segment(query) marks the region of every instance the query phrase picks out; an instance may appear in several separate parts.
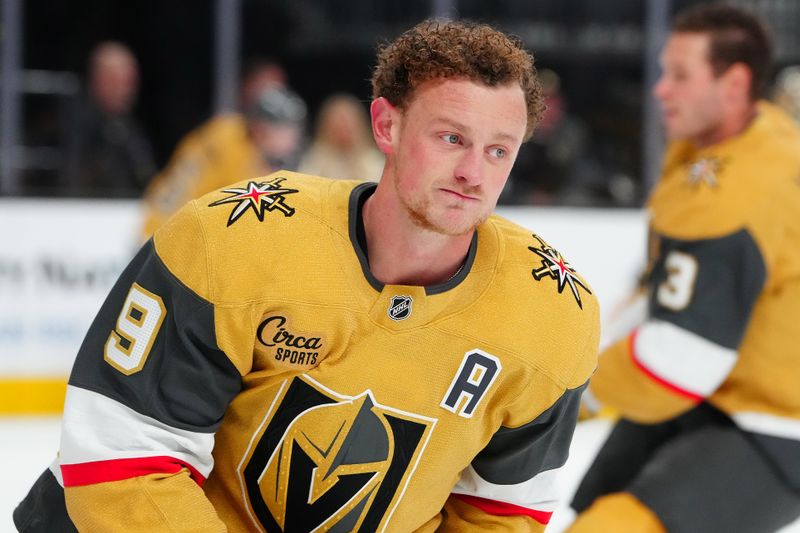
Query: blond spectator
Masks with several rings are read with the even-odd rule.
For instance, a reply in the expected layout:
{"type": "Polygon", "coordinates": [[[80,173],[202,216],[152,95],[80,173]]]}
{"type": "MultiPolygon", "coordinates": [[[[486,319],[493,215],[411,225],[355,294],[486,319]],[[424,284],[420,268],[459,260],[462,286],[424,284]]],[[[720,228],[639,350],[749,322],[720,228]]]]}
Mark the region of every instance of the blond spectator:
{"type": "Polygon", "coordinates": [[[376,148],[370,133],[368,117],[364,108],[356,98],[348,94],[341,93],[330,96],[323,104],[317,121],[315,135],[311,145],[301,161],[299,171],[305,173],[341,179],[359,179],[377,182],[383,169],[384,157],[376,148]]]}

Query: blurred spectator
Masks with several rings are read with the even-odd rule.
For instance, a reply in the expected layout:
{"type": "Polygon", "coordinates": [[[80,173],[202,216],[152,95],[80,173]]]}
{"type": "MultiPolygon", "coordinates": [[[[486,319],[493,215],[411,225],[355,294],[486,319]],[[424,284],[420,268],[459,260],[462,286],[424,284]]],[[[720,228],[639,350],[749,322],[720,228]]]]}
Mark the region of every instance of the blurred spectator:
{"type": "Polygon", "coordinates": [[[523,204],[548,204],[557,203],[561,195],[568,194],[570,187],[579,187],[586,178],[582,175],[588,172],[591,166],[586,158],[588,135],[587,128],[582,121],[568,113],[566,100],[560,89],[560,77],[550,69],[543,69],[540,73],[547,109],[542,121],[537,127],[531,140],[522,146],[503,197],[504,203],[523,204]]]}
{"type": "Polygon", "coordinates": [[[88,77],[88,93],[77,102],[71,114],[70,131],[67,139],[64,178],[68,194],[84,196],[117,196],[138,197],[156,170],[150,143],[132,112],[139,86],[138,64],[132,52],[123,44],[116,42],[103,42],[94,49],[90,57],[88,77]]]}
{"type": "Polygon", "coordinates": [[[263,91],[246,111],[245,117],[249,134],[267,168],[271,171],[282,169],[293,170],[297,168],[301,149],[307,111],[305,103],[301,97],[288,88],[271,87],[263,91]]]}
{"type": "Polygon", "coordinates": [[[240,109],[246,110],[251,108],[260,94],[266,89],[272,87],[288,87],[288,82],[286,73],[281,65],[270,59],[259,59],[250,60],[245,67],[243,73],[240,99],[240,109]]]}
{"type": "Polygon", "coordinates": [[[278,169],[296,169],[307,113],[305,101],[285,85],[285,74],[275,63],[261,63],[248,71],[242,84],[242,113],[223,114],[212,118],[191,132],[181,141],[164,170],[156,177],[144,193],[145,212],[144,235],[149,236],[174,212],[187,202],[208,192],[248,177],[256,178],[278,169]]]}
{"type": "Polygon", "coordinates": [[[800,66],[794,65],[783,68],[779,73],[776,80],[773,97],[773,101],[800,124],[800,66]]]}
{"type": "Polygon", "coordinates": [[[348,94],[336,94],[327,98],[323,104],[317,120],[315,133],[311,145],[301,160],[299,172],[341,179],[356,179],[372,181],[378,181],[383,169],[384,155],[375,147],[366,111],[357,98],[348,94]]]}

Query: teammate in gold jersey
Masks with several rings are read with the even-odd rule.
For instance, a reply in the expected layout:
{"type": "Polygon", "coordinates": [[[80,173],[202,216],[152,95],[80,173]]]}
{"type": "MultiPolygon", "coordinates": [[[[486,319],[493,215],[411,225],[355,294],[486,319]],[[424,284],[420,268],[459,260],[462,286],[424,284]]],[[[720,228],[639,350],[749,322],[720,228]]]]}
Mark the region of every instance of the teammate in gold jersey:
{"type": "Polygon", "coordinates": [[[765,28],[754,16],[731,6],[709,4],[686,11],[677,18],[661,58],[663,72],[653,92],[661,102],[669,145],[661,178],[648,203],[651,216],[650,270],[647,281],[649,311],[643,323],[602,353],[588,393],[623,415],[578,489],[572,505],[581,513],[569,532],[774,532],[800,515],[800,350],[796,341],[800,301],[800,134],[786,115],[766,102],[759,102],[769,70],[770,41],[765,28]]]}
{"type": "Polygon", "coordinates": [[[15,513],[16,523],[31,530],[64,530],[74,525],[85,531],[488,531],[543,531],[557,503],[557,477],[566,460],[583,389],[595,368],[599,333],[597,301],[586,281],[542,238],[491,214],[522,142],[529,138],[542,112],[542,96],[532,58],[519,41],[482,24],[424,21],[381,50],[373,77],[372,128],[386,162],[380,184],[333,180],[283,171],[231,185],[191,202],[162,227],[132,261],[102,307],[78,355],[68,387],[59,460],[41,479],[15,513]]]}

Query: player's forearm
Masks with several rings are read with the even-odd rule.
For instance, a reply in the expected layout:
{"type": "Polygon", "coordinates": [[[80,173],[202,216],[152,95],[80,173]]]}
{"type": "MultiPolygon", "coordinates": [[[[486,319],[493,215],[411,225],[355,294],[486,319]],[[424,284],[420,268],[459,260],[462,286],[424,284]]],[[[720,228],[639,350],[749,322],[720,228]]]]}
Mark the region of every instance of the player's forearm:
{"type": "Polygon", "coordinates": [[[698,400],[678,393],[646,372],[635,360],[630,348],[631,341],[630,337],[619,341],[607,349],[600,357],[597,371],[591,379],[589,389],[602,406],[609,406],[615,409],[624,417],[640,423],[655,423],[670,419],[684,412],[697,404],[698,400]]]}
{"type": "Polygon", "coordinates": [[[183,470],[177,474],[154,474],[117,481],[65,488],[65,499],[70,517],[80,531],[149,532],[194,531],[199,532],[222,532],[227,530],[200,487],[190,478],[187,471],[183,470]]]}

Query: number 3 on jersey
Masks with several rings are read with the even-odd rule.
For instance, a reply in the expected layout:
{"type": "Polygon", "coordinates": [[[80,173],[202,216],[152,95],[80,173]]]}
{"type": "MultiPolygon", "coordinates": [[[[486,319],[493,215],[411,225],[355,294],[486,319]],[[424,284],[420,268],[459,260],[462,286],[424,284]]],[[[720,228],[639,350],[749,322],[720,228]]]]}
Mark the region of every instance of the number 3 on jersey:
{"type": "Polygon", "coordinates": [[[116,324],[116,328],[112,331],[104,346],[104,360],[125,375],[130,375],[139,371],[143,368],[151,349],[155,338],[167,313],[161,297],[148,291],[134,282],[127,296],[116,324]]]}
{"type": "Polygon", "coordinates": [[[681,311],[687,307],[693,295],[698,268],[698,263],[694,256],[672,250],[666,257],[665,264],[667,279],[657,287],[657,302],[667,308],[674,311],[681,311]]]}

